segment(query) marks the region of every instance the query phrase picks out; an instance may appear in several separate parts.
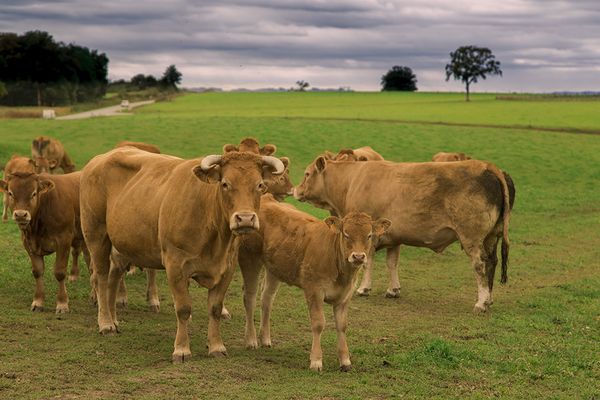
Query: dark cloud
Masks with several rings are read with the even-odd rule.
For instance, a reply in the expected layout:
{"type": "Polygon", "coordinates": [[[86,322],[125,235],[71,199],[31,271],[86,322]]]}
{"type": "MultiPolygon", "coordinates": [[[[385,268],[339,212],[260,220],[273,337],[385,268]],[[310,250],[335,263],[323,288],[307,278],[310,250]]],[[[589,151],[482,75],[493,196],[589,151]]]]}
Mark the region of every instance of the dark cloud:
{"type": "Polygon", "coordinates": [[[335,86],[348,85],[360,89],[378,90],[380,76],[393,65],[408,65],[417,73],[421,90],[460,90],[459,83],[445,82],[443,71],[449,52],[461,45],[474,44],[490,47],[503,65],[504,77],[490,79],[477,85],[478,90],[538,91],[600,89],[600,3],[592,0],[559,1],[549,0],[483,0],[476,2],[464,0],[423,0],[418,2],[377,0],[278,0],[196,1],[191,0],[149,1],[134,3],[117,0],[94,1],[84,0],[42,1],[4,0],[0,13],[0,31],[22,32],[34,29],[47,30],[61,41],[74,42],[106,52],[110,59],[110,73],[113,78],[128,78],[139,72],[159,75],[168,64],[175,63],[183,73],[185,85],[239,87],[291,86],[298,79],[309,80],[313,86],[335,86]]]}

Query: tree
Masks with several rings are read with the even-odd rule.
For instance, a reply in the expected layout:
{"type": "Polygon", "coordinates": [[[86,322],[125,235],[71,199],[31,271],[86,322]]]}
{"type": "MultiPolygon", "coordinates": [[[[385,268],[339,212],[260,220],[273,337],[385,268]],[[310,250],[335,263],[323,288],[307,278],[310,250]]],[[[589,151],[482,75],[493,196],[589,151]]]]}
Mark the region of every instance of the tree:
{"type": "Polygon", "coordinates": [[[466,86],[466,101],[469,101],[470,85],[477,82],[479,78],[486,79],[487,75],[498,75],[502,76],[502,72],[500,68],[500,61],[497,61],[489,48],[472,46],[462,46],[450,53],[451,61],[445,68],[447,81],[452,77],[456,80],[462,81],[466,86]]]}
{"type": "Polygon", "coordinates": [[[417,81],[416,77],[411,68],[404,66],[393,66],[381,79],[382,91],[416,91],[417,87],[416,85],[417,81]]]}
{"type": "Polygon", "coordinates": [[[169,65],[165,71],[160,81],[164,86],[173,87],[171,88],[177,89],[176,85],[180,83],[182,78],[182,74],[177,70],[175,65],[169,65]]]}
{"type": "Polygon", "coordinates": [[[6,95],[7,93],[6,88],[3,82],[0,82],[0,97],[2,97],[6,95]]]}
{"type": "Polygon", "coordinates": [[[306,90],[310,85],[309,83],[303,80],[298,80],[300,81],[296,81],[297,89],[297,90],[302,92],[306,90]]]}

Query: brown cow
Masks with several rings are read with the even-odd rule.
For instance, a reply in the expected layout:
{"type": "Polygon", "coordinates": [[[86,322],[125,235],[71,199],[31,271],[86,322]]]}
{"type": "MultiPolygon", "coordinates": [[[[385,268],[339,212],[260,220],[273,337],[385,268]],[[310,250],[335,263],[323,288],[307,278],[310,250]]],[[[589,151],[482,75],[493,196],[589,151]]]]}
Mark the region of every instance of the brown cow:
{"type": "Polygon", "coordinates": [[[69,311],[65,282],[69,253],[71,248],[73,259],[69,280],[76,280],[79,274],[78,256],[82,250],[89,266],[89,256],[84,244],[80,226],[79,213],[79,172],[60,176],[30,173],[16,172],[0,182],[0,188],[9,194],[9,204],[13,212],[13,218],[20,228],[23,245],[31,260],[33,275],[36,281],[36,290],[31,307],[31,311],[39,311],[43,308],[44,296],[43,277],[45,256],[56,252],[56,259],[54,267],[54,274],[59,286],[57,297],[56,313],[63,313],[69,311]]]}
{"type": "Polygon", "coordinates": [[[465,155],[465,153],[459,152],[438,152],[432,157],[432,161],[435,162],[449,162],[458,161],[471,160],[470,156],[465,155]]]}
{"type": "Polygon", "coordinates": [[[44,160],[47,160],[49,172],[53,173],[57,167],[61,167],[64,173],[69,173],[74,171],[75,167],[60,141],[56,139],[44,136],[40,136],[32,141],[31,149],[32,159],[36,162],[36,166],[40,169],[44,169],[44,160]]]}
{"type": "MultiPolygon", "coordinates": [[[[35,164],[33,160],[27,157],[18,156],[14,154],[4,167],[4,174],[3,179],[6,181],[9,176],[17,172],[30,173],[35,173],[35,164]]],[[[3,195],[3,208],[2,219],[5,223],[8,219],[8,193],[4,192],[3,195]]]]}
{"type": "Polygon", "coordinates": [[[338,161],[382,161],[385,159],[383,157],[369,146],[365,146],[357,149],[342,149],[336,155],[330,152],[326,152],[325,155],[327,159],[338,161]]]}
{"type": "Polygon", "coordinates": [[[259,217],[261,223],[260,232],[252,250],[248,249],[239,260],[244,279],[244,303],[246,311],[246,347],[258,347],[253,317],[259,273],[263,264],[266,268],[265,285],[262,295],[261,342],[263,346],[271,347],[270,322],[270,311],[280,281],[302,288],[309,308],[313,338],[310,360],[310,368],[319,372],[322,368],[322,355],[320,338],[325,322],[323,311],[323,302],[333,305],[338,339],[338,357],[341,370],[348,371],[351,365],[346,339],[347,312],[358,270],[364,265],[374,250],[373,244],[392,224],[386,219],[373,220],[367,214],[354,212],[347,215],[342,219],[332,216],[322,221],[287,204],[279,203],[269,194],[261,198],[259,217]]]}
{"type": "Polygon", "coordinates": [[[114,268],[110,268],[110,256],[112,247],[129,262],[149,268],[165,269],[174,301],[177,318],[177,331],[172,358],[174,362],[182,362],[191,356],[188,332],[188,323],[191,312],[191,300],[188,290],[188,280],[192,278],[208,289],[208,353],[215,356],[227,354],[219,330],[223,299],[233,275],[239,235],[259,229],[258,209],[261,195],[266,189],[263,179],[263,166],[272,166],[276,174],[283,173],[284,165],[274,157],[238,152],[207,156],[201,159],[185,160],[170,156],[154,154],[125,146],[94,158],[84,167],[81,183],[81,217],[83,231],[97,275],[98,293],[98,324],[102,334],[117,332],[116,299],[117,285],[124,271],[116,262],[114,268]]]}
{"type": "MultiPolygon", "coordinates": [[[[478,300],[475,306],[475,311],[486,311],[492,302],[491,294],[497,259],[496,252],[498,241],[502,237],[502,284],[507,280],[508,226],[510,213],[514,200],[514,186],[509,176],[490,163],[473,160],[451,163],[440,163],[344,162],[329,161],[320,156],[306,168],[304,181],[295,189],[295,196],[298,200],[310,202],[317,205],[325,204],[340,215],[356,210],[368,213],[375,218],[384,217],[392,221],[392,229],[378,242],[378,248],[390,248],[403,244],[431,249],[439,253],[458,239],[471,261],[476,273],[478,288],[478,300]]],[[[398,288],[396,261],[388,252],[387,264],[390,274],[390,285],[393,290],[398,288]]],[[[372,259],[367,266],[359,291],[370,290],[372,259]]]]}

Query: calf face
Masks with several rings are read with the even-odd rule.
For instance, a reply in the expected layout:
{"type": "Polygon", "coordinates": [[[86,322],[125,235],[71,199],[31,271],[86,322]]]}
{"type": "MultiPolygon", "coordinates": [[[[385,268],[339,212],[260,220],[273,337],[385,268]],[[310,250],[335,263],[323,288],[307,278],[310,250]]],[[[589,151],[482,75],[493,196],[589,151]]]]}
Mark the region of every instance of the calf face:
{"type": "Polygon", "coordinates": [[[364,213],[356,212],[351,212],[342,219],[338,217],[332,216],[325,219],[325,222],[329,225],[331,229],[335,229],[341,236],[341,251],[344,258],[347,262],[356,267],[360,267],[366,263],[369,253],[373,250],[375,241],[387,231],[392,223],[387,219],[383,218],[373,221],[370,216],[364,213]]]}
{"type": "Polygon", "coordinates": [[[15,173],[7,177],[6,181],[0,179],[0,189],[8,193],[8,200],[9,206],[13,212],[13,218],[21,229],[25,229],[37,213],[40,203],[40,196],[54,188],[54,183],[47,179],[45,179],[34,173],[15,173]]]}
{"type": "MultiPolygon", "coordinates": [[[[38,174],[45,173],[49,173],[50,169],[50,164],[49,160],[44,157],[38,156],[40,157],[36,157],[32,160],[35,166],[35,172],[38,174]]],[[[56,166],[56,162],[54,162],[55,167],[56,166]]]]}
{"type": "Polygon", "coordinates": [[[257,213],[260,203],[260,196],[266,192],[267,188],[263,180],[267,172],[278,176],[284,172],[285,167],[279,159],[269,156],[260,156],[252,153],[231,151],[223,155],[212,155],[204,158],[200,166],[195,167],[193,171],[198,178],[207,183],[220,185],[222,209],[229,221],[230,228],[235,234],[245,233],[259,229],[259,221],[257,213]]]}

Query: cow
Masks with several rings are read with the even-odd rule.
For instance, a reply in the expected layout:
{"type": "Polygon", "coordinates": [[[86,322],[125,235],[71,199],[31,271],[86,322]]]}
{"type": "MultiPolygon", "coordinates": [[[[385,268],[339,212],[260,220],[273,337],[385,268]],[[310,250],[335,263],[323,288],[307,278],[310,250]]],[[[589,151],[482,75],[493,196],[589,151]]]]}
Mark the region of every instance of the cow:
{"type": "Polygon", "coordinates": [[[121,141],[114,147],[117,148],[129,146],[135,147],[142,150],[152,153],[159,154],[161,153],[160,148],[159,148],[155,145],[143,142],[125,141],[121,141]]]}
{"type": "Polygon", "coordinates": [[[309,309],[313,339],[310,355],[310,368],[319,372],[322,368],[322,355],[320,337],[324,327],[323,302],[333,305],[338,341],[338,359],[342,371],[350,371],[351,365],[346,339],[347,313],[357,273],[366,262],[374,250],[374,244],[392,223],[386,219],[373,220],[365,213],[351,212],[343,218],[331,216],[322,221],[287,204],[277,202],[269,193],[261,198],[259,217],[261,226],[253,246],[248,246],[243,258],[240,251],[239,263],[244,277],[244,302],[246,313],[245,341],[247,347],[254,348],[258,346],[253,316],[259,274],[263,263],[266,269],[265,283],[262,295],[262,305],[260,339],[263,346],[271,347],[270,322],[270,311],[280,281],[299,287],[303,290],[309,309]]]}
{"type": "MultiPolygon", "coordinates": [[[[8,161],[4,167],[4,174],[3,179],[6,181],[9,176],[17,172],[31,173],[35,172],[35,164],[33,160],[29,158],[16,155],[12,155],[11,159],[8,161]]],[[[2,218],[3,222],[8,221],[8,193],[4,191],[3,196],[3,209],[2,218]]]]}
{"type": "Polygon", "coordinates": [[[57,167],[60,167],[64,173],[69,173],[75,171],[75,166],[66,152],[62,143],[56,139],[45,136],[40,136],[32,141],[31,148],[32,159],[36,162],[37,166],[39,162],[39,168],[43,168],[42,164],[44,160],[47,160],[49,171],[38,171],[41,172],[47,172],[54,173],[57,167]]]}
{"type": "Polygon", "coordinates": [[[36,288],[31,310],[40,312],[43,308],[44,298],[43,276],[44,270],[44,256],[56,253],[54,275],[58,283],[56,314],[64,313],[69,311],[68,299],[65,282],[70,249],[72,253],[73,260],[69,278],[70,282],[76,280],[79,274],[78,256],[83,251],[88,266],[90,265],[88,253],[84,243],[80,225],[79,192],[80,172],[55,176],[44,174],[40,175],[30,172],[14,172],[5,179],[0,181],[0,189],[8,194],[13,217],[21,232],[22,243],[31,261],[33,275],[36,281],[36,288]]]}
{"type": "Polygon", "coordinates": [[[382,161],[385,159],[383,157],[369,146],[365,146],[357,149],[349,149],[349,148],[340,150],[336,155],[330,152],[325,152],[325,158],[337,161],[382,161]]]}
{"type": "Polygon", "coordinates": [[[469,156],[465,155],[465,153],[459,152],[438,152],[432,157],[432,161],[435,162],[448,162],[459,161],[470,160],[473,159],[469,156]]]}
{"type": "Polygon", "coordinates": [[[118,283],[124,271],[117,263],[110,269],[112,247],[129,262],[149,268],[165,269],[169,286],[174,300],[177,319],[177,330],[172,357],[173,363],[181,363],[191,357],[188,329],[188,322],[191,315],[191,298],[188,291],[188,282],[191,277],[208,290],[208,354],[214,356],[226,355],[226,349],[220,337],[219,328],[223,299],[233,275],[240,235],[259,229],[258,209],[261,195],[267,190],[263,180],[263,168],[270,167],[275,175],[283,173],[284,164],[274,157],[234,151],[220,155],[210,155],[200,159],[186,160],[171,156],[150,153],[131,147],[123,147],[95,157],[83,169],[81,184],[81,217],[83,233],[90,252],[97,277],[98,293],[98,328],[103,335],[117,332],[116,297],[118,283]]]}
{"type": "MultiPolygon", "coordinates": [[[[508,231],[510,214],[514,201],[515,189],[511,178],[491,163],[473,160],[450,163],[395,163],[386,161],[360,162],[331,161],[320,155],[306,169],[302,183],[295,188],[295,198],[320,206],[324,204],[340,215],[353,211],[362,211],[376,218],[384,217],[392,221],[392,228],[379,241],[377,248],[393,248],[402,244],[429,248],[440,253],[449,245],[459,239],[475,270],[478,289],[478,298],[474,310],[478,312],[486,312],[492,302],[492,290],[497,258],[497,243],[502,239],[502,283],[506,283],[509,242],[508,231]]],[[[389,289],[399,290],[397,271],[397,254],[388,252],[387,263],[390,279],[389,289]]],[[[368,263],[358,292],[370,291],[371,286],[372,258],[368,263]]]]}

